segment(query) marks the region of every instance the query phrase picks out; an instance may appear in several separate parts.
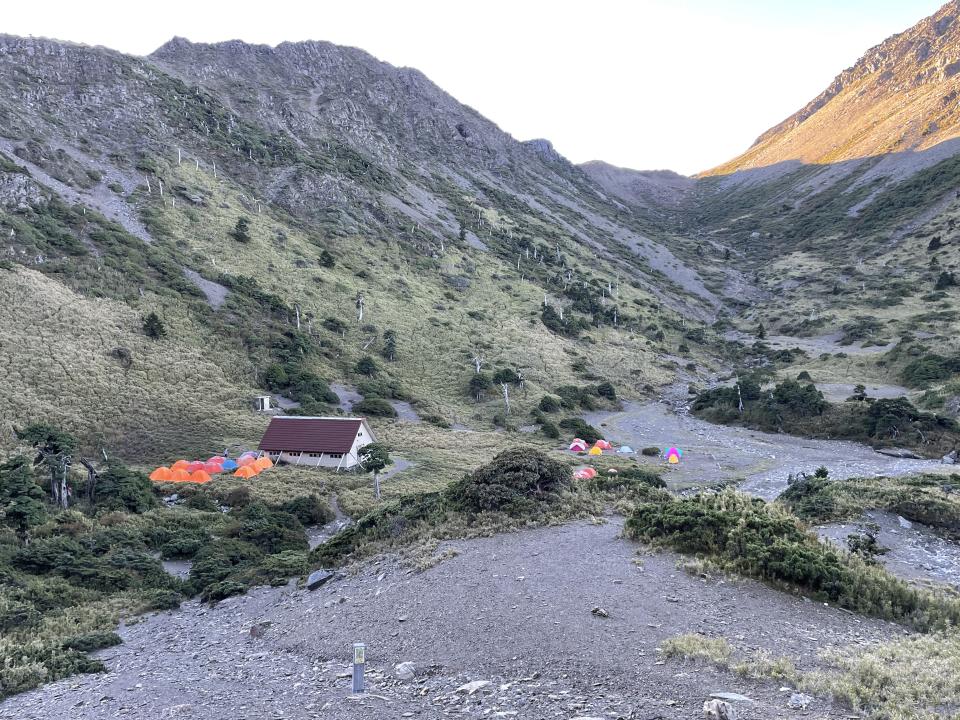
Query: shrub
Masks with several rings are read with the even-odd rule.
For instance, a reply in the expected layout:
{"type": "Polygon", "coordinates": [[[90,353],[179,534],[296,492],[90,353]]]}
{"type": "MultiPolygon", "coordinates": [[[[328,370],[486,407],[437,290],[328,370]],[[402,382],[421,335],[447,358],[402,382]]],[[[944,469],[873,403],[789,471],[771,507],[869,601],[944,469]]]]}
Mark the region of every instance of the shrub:
{"type": "Polygon", "coordinates": [[[366,376],[375,376],[379,370],[379,366],[374,358],[368,355],[367,355],[358,360],[354,367],[354,371],[358,374],[366,376]]]}
{"type": "Polygon", "coordinates": [[[322,267],[331,268],[335,266],[336,262],[334,257],[328,250],[324,249],[321,253],[319,257],[319,262],[322,267]]]}
{"type": "Polygon", "coordinates": [[[557,425],[551,421],[544,419],[541,423],[541,430],[545,436],[552,439],[556,439],[560,437],[560,431],[557,425]]]}
{"type": "Polygon", "coordinates": [[[609,381],[605,381],[596,386],[596,394],[611,401],[616,401],[617,397],[614,386],[609,381]]]}
{"type": "Polygon", "coordinates": [[[334,513],[329,505],[316,495],[302,495],[285,502],[279,509],[296,517],[303,526],[318,525],[324,525],[335,519],[334,513]]]}
{"type": "Polygon", "coordinates": [[[118,645],[122,642],[121,638],[114,632],[97,632],[84,635],[76,636],[69,638],[63,642],[64,649],[71,649],[83,652],[88,652],[102,649],[118,645]]]}
{"type": "Polygon", "coordinates": [[[539,503],[553,501],[571,482],[571,472],[568,466],[550,458],[540,451],[529,448],[515,448],[499,453],[491,462],[449,486],[445,494],[454,508],[472,512],[499,511],[515,514],[527,513],[539,503]]]}
{"type": "Polygon", "coordinates": [[[232,523],[225,530],[225,535],[252,544],[268,555],[287,550],[306,550],[308,546],[303,527],[295,516],[287,512],[271,509],[259,502],[254,502],[240,510],[231,512],[232,523]]]}
{"type": "Polygon", "coordinates": [[[248,585],[232,580],[221,580],[204,587],[200,595],[201,600],[205,602],[214,603],[232,596],[240,595],[246,592],[248,585]]]}
{"type": "Polygon", "coordinates": [[[197,553],[190,571],[190,585],[194,592],[201,592],[205,588],[225,579],[233,572],[242,567],[251,566],[263,558],[263,553],[253,544],[230,538],[222,538],[206,545],[197,553]]]}
{"type": "Polygon", "coordinates": [[[627,522],[626,532],[632,538],[669,546],[676,551],[709,558],[734,571],[781,585],[802,589],[817,598],[834,602],[848,609],[906,623],[924,631],[956,624],[960,619],[960,602],[915,589],[909,584],[821,542],[806,531],[798,519],[781,506],[728,491],[718,494],[705,494],[662,502],[639,504],[627,522]]]}
{"type": "Polygon", "coordinates": [[[238,242],[247,243],[252,239],[249,233],[250,225],[249,220],[245,217],[242,216],[237,219],[234,229],[229,233],[232,238],[238,242]]]}
{"type": "Polygon", "coordinates": [[[661,451],[660,447],[653,446],[649,446],[641,449],[641,454],[648,457],[655,457],[660,455],[661,451]]]}
{"type": "Polygon", "coordinates": [[[354,413],[368,416],[383,417],[397,417],[397,412],[390,402],[380,397],[368,397],[354,404],[353,409],[354,413]]]}
{"type": "Polygon", "coordinates": [[[542,411],[552,413],[560,410],[560,401],[557,397],[550,395],[544,395],[540,400],[538,406],[542,411]]]}
{"type": "Polygon", "coordinates": [[[559,427],[572,433],[573,435],[582,439],[589,444],[593,443],[604,436],[598,430],[580,418],[572,417],[563,419],[559,423],[559,427]]]}
{"type": "Polygon", "coordinates": [[[120,509],[135,513],[141,513],[156,506],[157,502],[150,480],[144,473],[131,470],[119,460],[109,460],[106,471],[100,474],[95,488],[94,501],[97,505],[112,509],[120,509]]]}

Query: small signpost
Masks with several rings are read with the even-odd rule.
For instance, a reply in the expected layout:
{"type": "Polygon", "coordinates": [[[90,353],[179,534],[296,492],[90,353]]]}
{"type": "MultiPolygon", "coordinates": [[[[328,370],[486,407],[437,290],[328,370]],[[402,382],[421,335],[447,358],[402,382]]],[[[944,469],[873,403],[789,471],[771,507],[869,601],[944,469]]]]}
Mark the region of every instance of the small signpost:
{"type": "Polygon", "coordinates": [[[365,644],[356,642],[353,646],[354,656],[353,661],[352,690],[355,695],[364,692],[364,677],[365,655],[365,644]]]}

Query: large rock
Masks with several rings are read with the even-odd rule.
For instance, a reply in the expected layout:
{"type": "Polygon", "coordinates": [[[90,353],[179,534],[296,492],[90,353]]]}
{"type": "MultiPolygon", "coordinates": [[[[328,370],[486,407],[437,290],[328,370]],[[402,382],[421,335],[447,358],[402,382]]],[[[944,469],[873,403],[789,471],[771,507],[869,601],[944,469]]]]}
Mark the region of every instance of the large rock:
{"type": "Polygon", "coordinates": [[[316,590],[335,577],[335,573],[323,569],[319,569],[310,574],[307,580],[306,587],[308,590],[312,591],[316,590]]]}
{"type": "Polygon", "coordinates": [[[710,720],[736,720],[736,712],[731,704],[722,700],[715,699],[704,702],[703,711],[704,717],[710,720]]]}
{"type": "Polygon", "coordinates": [[[397,677],[402,680],[407,681],[413,680],[416,674],[416,668],[414,663],[408,661],[396,664],[394,670],[397,677]]]}
{"type": "Polygon", "coordinates": [[[812,703],[814,699],[812,696],[802,693],[793,693],[788,702],[788,708],[796,710],[802,710],[812,703]]]}

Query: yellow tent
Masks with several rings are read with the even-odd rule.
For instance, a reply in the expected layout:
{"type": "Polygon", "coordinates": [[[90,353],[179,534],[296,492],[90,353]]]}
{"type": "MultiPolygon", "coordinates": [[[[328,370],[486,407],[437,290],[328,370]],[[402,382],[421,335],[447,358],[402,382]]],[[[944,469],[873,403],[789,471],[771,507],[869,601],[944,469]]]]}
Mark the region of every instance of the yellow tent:
{"type": "Polygon", "coordinates": [[[602,455],[602,451],[600,447],[594,446],[589,450],[588,454],[591,455],[602,455]]]}

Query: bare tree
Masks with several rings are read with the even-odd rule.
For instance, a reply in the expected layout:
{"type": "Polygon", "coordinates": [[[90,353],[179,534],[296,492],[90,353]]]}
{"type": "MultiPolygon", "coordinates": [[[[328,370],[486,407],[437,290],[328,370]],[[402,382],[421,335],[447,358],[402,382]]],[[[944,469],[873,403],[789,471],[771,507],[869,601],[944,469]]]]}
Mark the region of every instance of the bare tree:
{"type": "Polygon", "coordinates": [[[510,414],[509,384],[504,382],[500,383],[504,398],[505,405],[506,409],[506,414],[510,414]]]}
{"type": "Polygon", "coordinates": [[[362,322],[363,318],[364,310],[364,299],[361,293],[358,292],[355,302],[355,306],[357,310],[358,316],[358,323],[362,322]]]}
{"type": "Polygon", "coordinates": [[[485,362],[485,357],[476,350],[474,350],[471,360],[475,368],[476,374],[480,373],[485,362]]]}

